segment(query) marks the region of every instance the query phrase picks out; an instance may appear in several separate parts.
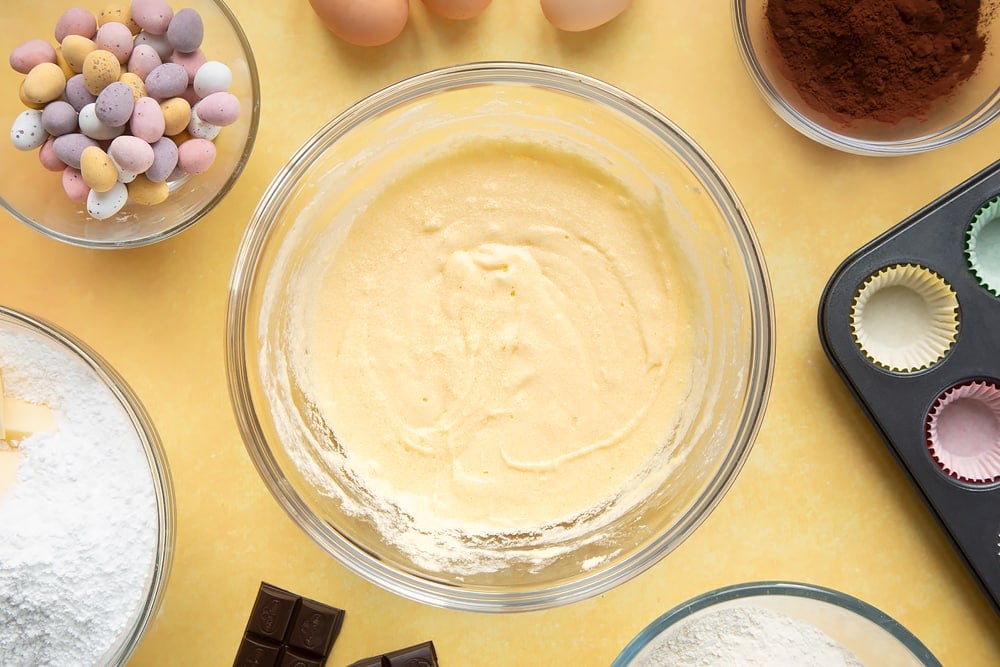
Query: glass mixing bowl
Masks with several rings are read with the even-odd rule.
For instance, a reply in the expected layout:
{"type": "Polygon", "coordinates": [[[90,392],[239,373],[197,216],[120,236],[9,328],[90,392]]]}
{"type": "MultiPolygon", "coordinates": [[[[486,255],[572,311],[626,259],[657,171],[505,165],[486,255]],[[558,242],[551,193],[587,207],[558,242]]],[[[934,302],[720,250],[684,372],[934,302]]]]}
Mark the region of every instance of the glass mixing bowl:
{"type": "MultiPolygon", "coordinates": [[[[57,349],[79,360],[107,388],[132,426],[148,462],[151,487],[156,506],[156,532],[151,569],[147,576],[146,588],[134,610],[122,610],[126,615],[121,620],[121,632],[105,652],[98,664],[123,667],[137,648],[150,624],[156,616],[162,602],[172,563],[176,532],[175,501],[168,462],[155,427],[141,402],[125,381],[99,354],[68,332],[46,321],[7,307],[0,306],[0,331],[28,335],[41,350],[57,349]]],[[[58,614],[60,609],[53,607],[52,614],[58,614]]],[[[80,641],[92,641],[93,638],[83,637],[80,641]]]]}
{"type": "MultiPolygon", "coordinates": [[[[776,50],[765,19],[766,0],[731,0],[732,25],[740,55],[751,78],[765,101],[778,116],[804,135],[824,145],[854,154],[877,156],[905,155],[923,152],[952,144],[980,130],[1000,115],[1000,52],[994,43],[988,42],[980,64],[972,76],[959,87],[955,93],[937,102],[924,119],[906,119],[895,124],[872,121],[859,121],[848,123],[831,117],[807,104],[783,72],[781,60],[776,50]]],[[[1000,12],[986,12],[981,32],[995,41],[1000,23],[1000,12]]]]}
{"type": "MultiPolygon", "coordinates": [[[[940,663],[918,639],[898,622],[870,604],[838,591],[810,584],[777,581],[739,584],[707,592],[681,604],[658,618],[641,631],[614,660],[612,667],[641,666],[659,643],[668,641],[673,633],[711,613],[734,608],[758,608],[775,612],[812,626],[853,653],[863,664],[884,667],[940,667],[940,663]]],[[[715,643],[715,637],[708,637],[707,641],[715,643]]],[[[690,641],[690,635],[685,635],[685,641],[690,641]]],[[[686,644],[685,650],[692,648],[686,644]]]]}
{"type": "MultiPolygon", "coordinates": [[[[202,49],[207,59],[223,62],[232,70],[233,78],[230,90],[241,102],[241,116],[236,122],[222,129],[215,141],[217,156],[210,169],[196,176],[186,176],[170,182],[170,195],[164,202],[151,206],[128,203],[120,212],[105,220],[97,220],[87,215],[86,204],[71,202],[62,189],[61,174],[48,171],[40,164],[36,150],[24,152],[16,149],[7,137],[0,141],[0,161],[4,166],[4,177],[0,186],[0,206],[16,219],[42,233],[63,242],[88,248],[115,249],[145,246],[171,237],[192,226],[210,212],[229,192],[241,174],[252,152],[258,126],[260,93],[257,69],[250,45],[234,14],[222,0],[190,0],[183,3],[169,2],[175,11],[183,7],[195,8],[203,17],[205,38],[202,49]]],[[[74,3],[54,1],[10,0],[0,6],[0,53],[9,54],[19,43],[39,37],[55,45],[53,31],[57,18],[74,3]]],[[[24,76],[6,66],[0,69],[0,119],[8,129],[25,107],[19,100],[18,89],[24,76]]],[[[103,2],[77,4],[96,14],[105,7],[103,2]]]]}
{"type": "Polygon", "coordinates": [[[227,315],[227,367],[232,402],[248,452],[268,488],[294,521],[327,552],[355,573],[402,596],[442,607],[493,612],[546,608],[593,596],[636,576],[668,554],[698,527],[727,491],[748,455],[765,408],[773,366],[773,316],[767,274],[752,228],[737,198],[711,161],[679,128],[649,105],[606,83],[563,69],[523,63],[473,63],[424,73],[392,85],[355,104],[315,133],[279,172],[258,204],[239,250],[232,275],[227,315]],[[320,462],[299,457],[316,444],[342,452],[336,426],[315,419],[315,406],[287,365],[298,349],[286,326],[304,266],[331,251],[327,241],[349,234],[351,214],[379,194],[378,182],[395,179],[396,169],[418,154],[463,136],[510,138],[540,146],[571,146],[588,153],[601,168],[633,183],[636,192],[668,220],[665,231],[676,247],[694,309],[695,359],[700,379],[684,407],[689,418],[672,433],[663,433],[662,447],[676,447],[677,455],[656,458],[645,480],[654,487],[639,501],[614,508],[605,524],[569,537],[552,527],[526,536],[494,535],[475,542],[488,555],[512,559],[503,567],[473,572],[411,556],[405,544],[385,536],[366,513],[369,497],[320,462]]]}

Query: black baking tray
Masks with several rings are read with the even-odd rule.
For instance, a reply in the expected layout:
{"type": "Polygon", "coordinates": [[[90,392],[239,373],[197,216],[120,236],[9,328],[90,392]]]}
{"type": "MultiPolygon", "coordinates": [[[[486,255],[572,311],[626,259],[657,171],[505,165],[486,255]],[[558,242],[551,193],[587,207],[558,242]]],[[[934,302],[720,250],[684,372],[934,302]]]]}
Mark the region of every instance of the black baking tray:
{"type": "Polygon", "coordinates": [[[832,275],[821,298],[818,316],[820,339],[829,359],[936,518],[999,615],[1000,611],[1000,484],[968,485],[948,477],[931,457],[923,430],[928,412],[939,395],[952,386],[971,380],[985,380],[1000,384],[1000,300],[979,284],[970,270],[965,255],[966,234],[974,215],[985,202],[1000,194],[1000,160],[949,191],[849,256],[832,275]],[[955,342],[945,358],[924,370],[903,374],[886,370],[871,362],[858,347],[851,332],[850,317],[854,299],[864,281],[884,267],[906,263],[918,264],[936,273],[948,283],[957,295],[959,327],[955,342]]]}

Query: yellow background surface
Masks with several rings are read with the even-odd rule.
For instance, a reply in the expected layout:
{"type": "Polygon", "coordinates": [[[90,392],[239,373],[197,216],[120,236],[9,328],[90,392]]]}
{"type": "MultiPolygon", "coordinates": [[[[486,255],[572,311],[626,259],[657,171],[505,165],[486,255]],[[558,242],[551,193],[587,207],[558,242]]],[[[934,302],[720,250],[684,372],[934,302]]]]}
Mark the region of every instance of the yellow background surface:
{"type": "Polygon", "coordinates": [[[345,44],[323,29],[306,0],[232,0],[231,6],[253,45],[261,79],[262,109],[256,148],[242,177],[223,204],[193,228],[156,246],[126,251],[88,251],[51,241],[6,215],[0,216],[0,303],[45,318],[79,336],[112,363],[139,395],[155,422],[169,458],[176,493],[177,537],[173,568],[162,607],[132,661],[133,665],[230,665],[261,579],[348,610],[346,621],[328,664],[339,667],[362,657],[433,639],[442,665],[605,665],[654,617],[693,596],[720,586],[763,579],[800,580],[838,589],[875,605],[904,624],[948,666],[1000,665],[1000,620],[825,357],[817,335],[816,316],[821,291],[838,264],[857,248],[999,157],[1000,123],[952,147],[919,156],[887,159],[852,156],[826,148],[799,135],[768,109],[749,80],[736,50],[727,3],[641,0],[611,24],[584,34],[559,33],[545,21],[535,0],[496,0],[479,19],[458,23],[430,16],[418,0],[411,1],[411,21],[402,36],[387,46],[365,49],[345,44]],[[777,329],[777,354],[772,396],[762,428],[745,468],[717,509],[682,546],[650,570],[607,594],[563,608],[515,615],[485,615],[442,610],[403,600],[354,576],[313,544],[278,507],[250,463],[230,408],[224,364],[224,314],[232,262],[250,214],[270,180],[296,148],[325,122],[363,96],[406,76],[439,66],[488,59],[526,60],[571,68],[619,86],[664,112],[706,150],[732,184],[754,223],[770,271],[777,329]]]}

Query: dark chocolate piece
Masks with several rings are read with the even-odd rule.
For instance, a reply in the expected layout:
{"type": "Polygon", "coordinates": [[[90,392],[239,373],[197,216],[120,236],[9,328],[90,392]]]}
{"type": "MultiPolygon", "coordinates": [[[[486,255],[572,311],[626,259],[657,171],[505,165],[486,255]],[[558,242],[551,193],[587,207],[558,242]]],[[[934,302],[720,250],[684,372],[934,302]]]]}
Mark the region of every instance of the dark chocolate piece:
{"type": "Polygon", "coordinates": [[[233,667],[322,667],[341,628],[345,614],[344,610],[300,596],[262,581],[243,636],[233,667]]]}
{"type": "Polygon", "coordinates": [[[352,663],[347,667],[386,667],[388,664],[387,659],[383,656],[371,656],[373,657],[364,658],[352,663]]]}
{"type": "Polygon", "coordinates": [[[438,667],[437,657],[433,642],[429,641],[423,643],[389,652],[380,656],[372,656],[352,663],[347,667],[438,667]]]}

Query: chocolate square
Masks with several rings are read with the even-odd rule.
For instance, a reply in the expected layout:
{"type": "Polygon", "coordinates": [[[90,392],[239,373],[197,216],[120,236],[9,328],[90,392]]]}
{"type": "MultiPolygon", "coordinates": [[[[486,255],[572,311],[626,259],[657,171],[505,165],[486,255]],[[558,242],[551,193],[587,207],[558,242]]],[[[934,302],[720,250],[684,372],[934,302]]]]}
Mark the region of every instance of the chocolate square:
{"type": "Polygon", "coordinates": [[[419,644],[387,653],[382,657],[388,662],[384,663],[390,667],[438,667],[436,653],[433,642],[429,641],[419,644]]]}
{"type": "Polygon", "coordinates": [[[281,643],[287,633],[290,621],[298,603],[299,597],[289,592],[266,583],[262,583],[260,588],[247,625],[246,631],[260,637],[269,639],[281,643]]]}
{"type": "Polygon", "coordinates": [[[300,651],[318,655],[327,655],[340,631],[344,616],[344,611],[322,603],[304,598],[299,605],[294,616],[286,638],[289,647],[300,649],[300,651]]]}
{"type": "Polygon", "coordinates": [[[286,648],[281,657],[279,667],[322,667],[326,658],[303,654],[297,652],[293,649],[286,648]]]}
{"type": "Polygon", "coordinates": [[[260,640],[248,634],[242,639],[233,667],[277,667],[280,651],[280,646],[265,640],[260,640]]]}

